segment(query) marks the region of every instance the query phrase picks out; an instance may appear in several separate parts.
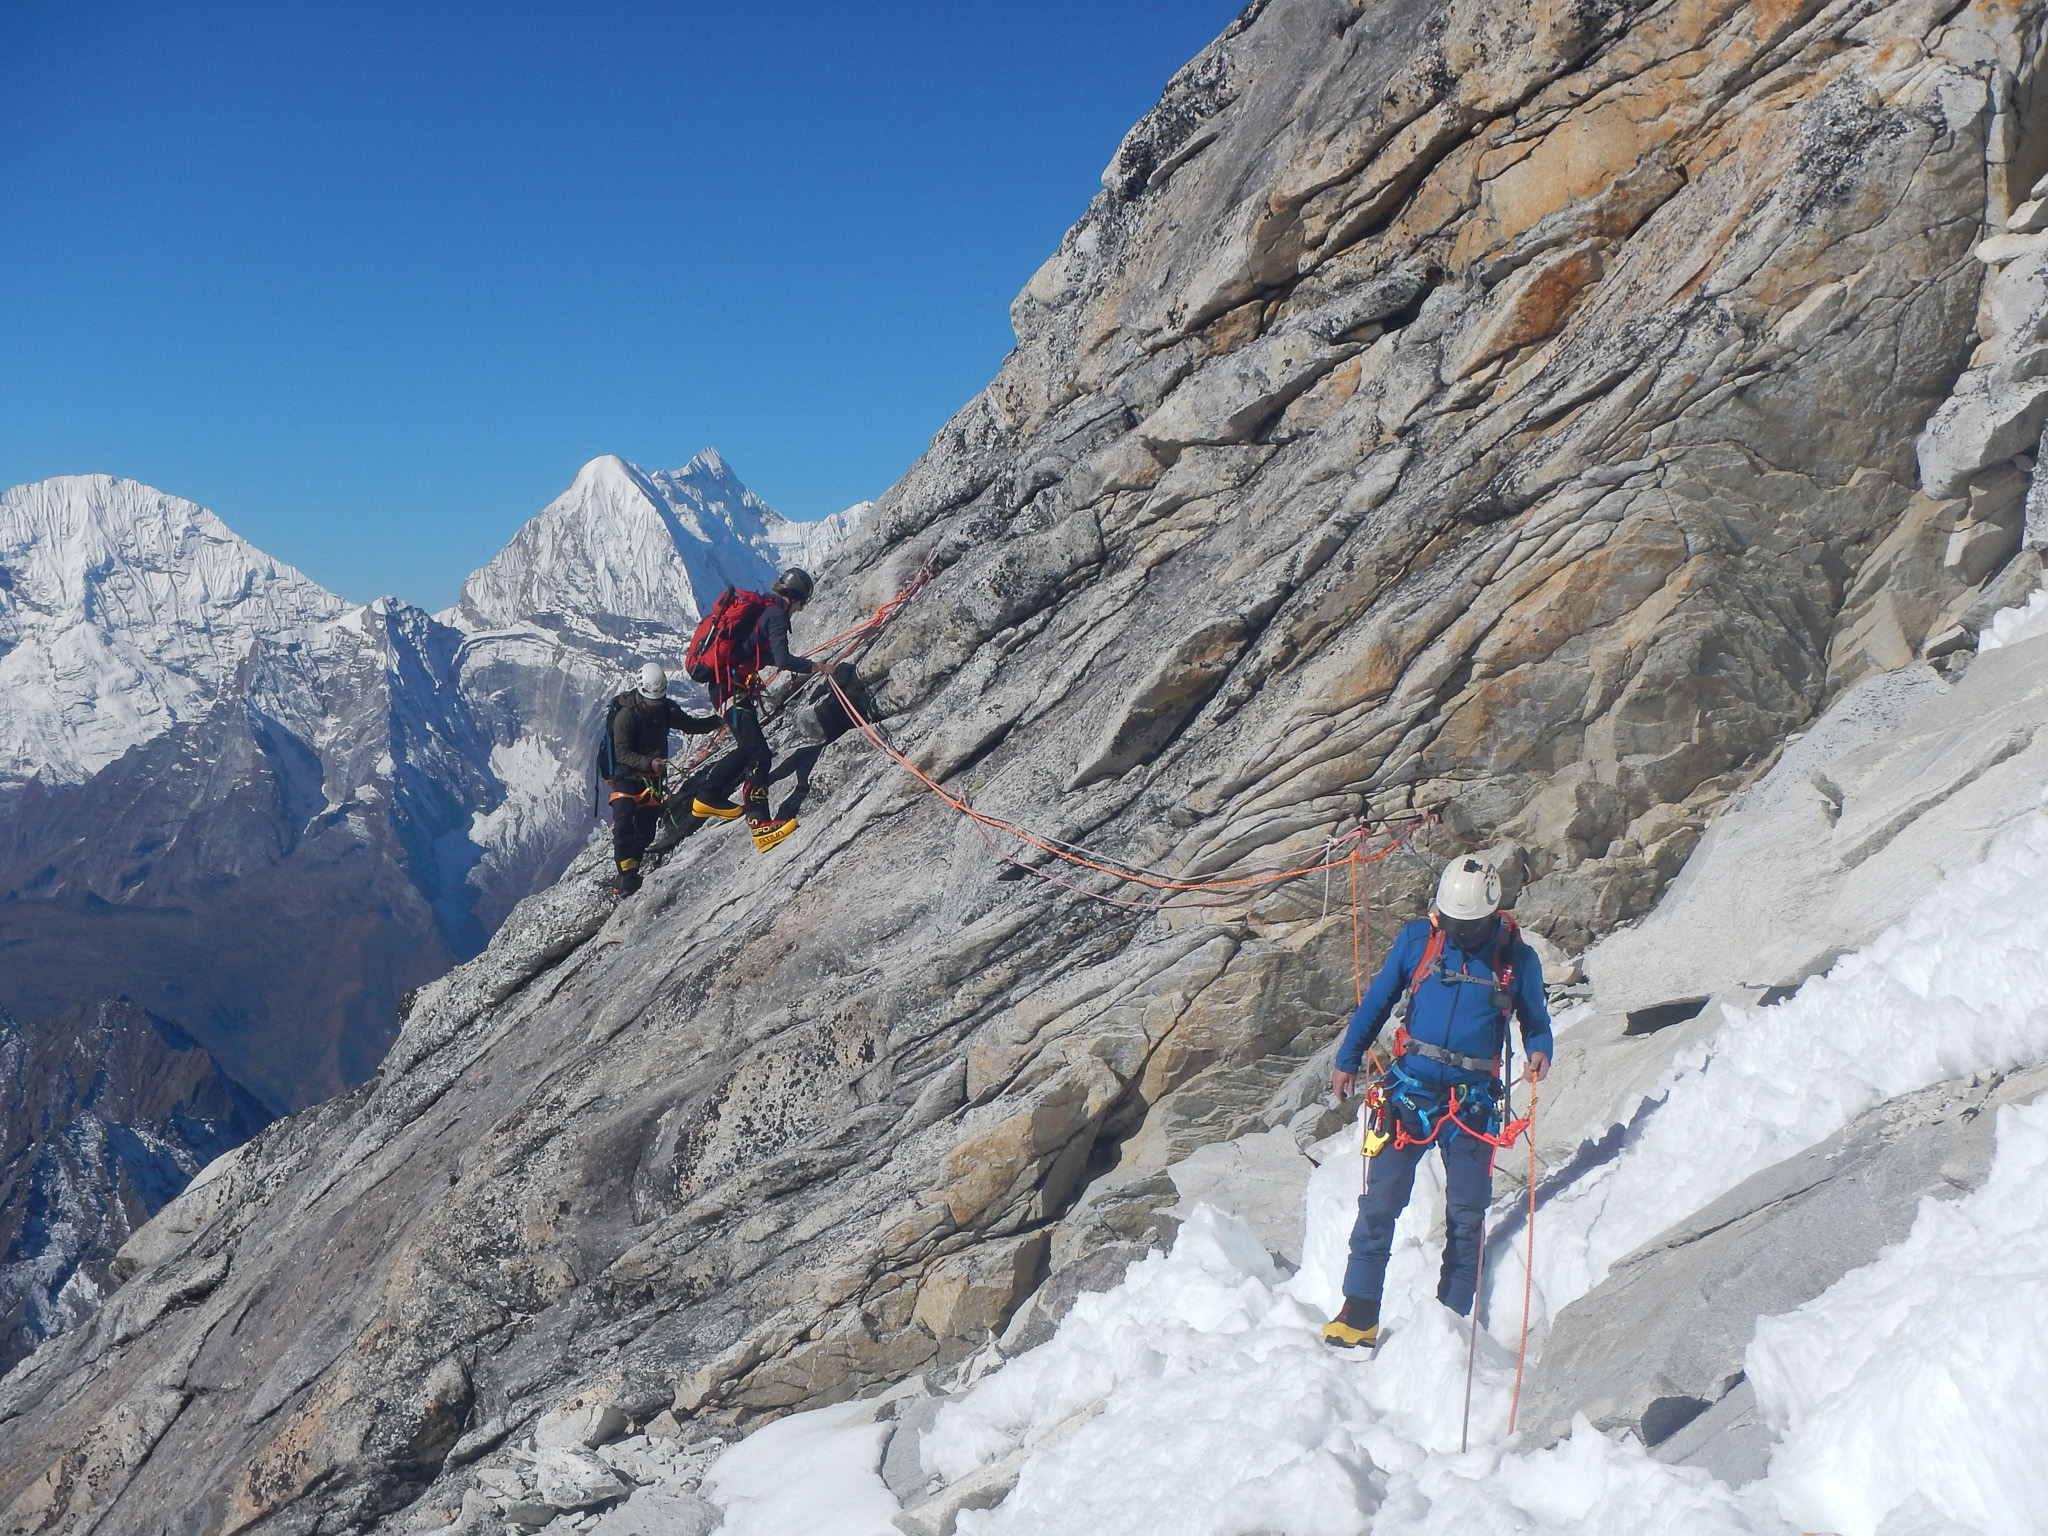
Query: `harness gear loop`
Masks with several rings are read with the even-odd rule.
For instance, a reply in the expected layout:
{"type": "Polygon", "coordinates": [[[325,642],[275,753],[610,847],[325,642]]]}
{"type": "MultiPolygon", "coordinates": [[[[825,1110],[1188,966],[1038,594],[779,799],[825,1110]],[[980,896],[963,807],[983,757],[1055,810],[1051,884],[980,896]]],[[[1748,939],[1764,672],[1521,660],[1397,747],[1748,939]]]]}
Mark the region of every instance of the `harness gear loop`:
{"type": "Polygon", "coordinates": [[[1371,1128],[1398,1150],[1433,1144],[1450,1126],[1498,1149],[1513,1146],[1531,1122],[1510,1117],[1503,1085],[1504,1059],[1468,1056],[1414,1038],[1405,1027],[1422,984],[1434,974],[1440,984],[1488,985],[1490,1003],[1502,1011],[1504,1036],[1512,1050],[1513,970],[1512,947],[1519,930],[1510,914],[1500,913],[1492,953],[1492,979],[1451,971],[1442,963],[1447,935],[1434,913],[1431,917],[1431,934],[1404,998],[1403,1022],[1396,1027],[1391,1047],[1392,1061],[1366,1095],[1369,1108],[1377,1117],[1371,1128]],[[1490,1078],[1487,1084],[1425,1085],[1402,1070],[1402,1059],[1410,1054],[1490,1078]],[[1484,1117],[1472,1116],[1474,1099],[1484,1093],[1484,1117]],[[1410,1133],[1411,1120],[1421,1134],[1410,1133]]]}

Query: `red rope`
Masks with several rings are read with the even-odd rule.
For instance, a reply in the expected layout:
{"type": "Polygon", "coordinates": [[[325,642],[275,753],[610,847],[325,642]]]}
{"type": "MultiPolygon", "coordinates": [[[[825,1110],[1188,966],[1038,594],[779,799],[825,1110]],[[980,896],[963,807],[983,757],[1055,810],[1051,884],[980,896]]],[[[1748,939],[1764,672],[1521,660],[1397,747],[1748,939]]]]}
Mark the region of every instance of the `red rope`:
{"type": "Polygon", "coordinates": [[[1533,1128],[1537,1109],[1536,1079],[1530,1078],[1528,1198],[1529,1207],[1525,1257],[1525,1281],[1520,1340],[1518,1346],[1517,1363],[1508,1429],[1510,1436],[1515,1430],[1526,1357],[1533,1279],[1533,1241],[1536,1216],[1536,1152],[1533,1128]]]}
{"type": "MultiPolygon", "coordinates": [[[[1355,848],[1343,855],[1289,868],[1226,879],[1175,881],[1156,873],[1116,867],[1059,846],[1060,839],[1048,839],[975,809],[965,798],[954,796],[885,740],[828,673],[826,682],[853,722],[874,747],[922,783],[924,787],[958,813],[982,826],[1014,838],[1055,858],[1122,880],[1164,891],[1213,891],[1272,885],[1354,862],[1376,863],[1402,845],[1399,839],[1371,855],[1362,855],[1355,848]]],[[[1333,845],[1354,841],[1371,834],[1369,824],[1363,823],[1333,841],[1333,845]]],[[[1011,857],[1008,861],[1049,880],[1044,872],[1011,857]]],[[[1080,887],[1067,886],[1087,896],[1097,895],[1080,887]]]]}

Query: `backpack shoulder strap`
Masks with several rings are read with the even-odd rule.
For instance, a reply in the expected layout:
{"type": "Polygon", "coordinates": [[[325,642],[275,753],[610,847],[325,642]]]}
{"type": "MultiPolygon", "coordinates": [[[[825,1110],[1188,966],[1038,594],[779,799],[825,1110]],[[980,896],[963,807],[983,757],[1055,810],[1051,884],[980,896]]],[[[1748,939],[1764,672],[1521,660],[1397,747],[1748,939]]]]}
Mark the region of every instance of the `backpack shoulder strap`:
{"type": "Polygon", "coordinates": [[[1408,992],[1411,1000],[1441,956],[1445,942],[1445,935],[1433,912],[1429,918],[1431,931],[1420,962],[1411,977],[1408,992]]]}
{"type": "Polygon", "coordinates": [[[1503,992],[1510,998],[1504,1012],[1511,1015],[1514,1009],[1513,988],[1515,975],[1514,950],[1520,938],[1519,926],[1511,915],[1504,911],[1498,914],[1497,929],[1491,958],[1497,993],[1503,992]]]}

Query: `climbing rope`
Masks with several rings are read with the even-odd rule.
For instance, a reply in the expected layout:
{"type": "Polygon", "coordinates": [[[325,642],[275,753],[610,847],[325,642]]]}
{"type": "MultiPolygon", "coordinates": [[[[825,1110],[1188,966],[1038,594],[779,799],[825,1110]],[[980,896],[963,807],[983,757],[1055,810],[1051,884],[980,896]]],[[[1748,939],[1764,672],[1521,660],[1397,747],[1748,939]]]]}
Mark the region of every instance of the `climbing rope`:
{"type": "Polygon", "coordinates": [[[1219,892],[1274,885],[1348,865],[1370,864],[1389,856],[1408,841],[1409,834],[1394,832],[1392,823],[1434,821],[1433,812],[1383,818],[1376,824],[1362,817],[1356,826],[1325,841],[1323,856],[1309,863],[1225,879],[1176,880],[1159,871],[1144,870],[1049,835],[1038,834],[976,809],[965,797],[952,794],[884,739],[872,722],[866,718],[830,674],[824,679],[852,722],[874,748],[920,782],[933,795],[981,829],[984,842],[1003,859],[1024,872],[1093,899],[1115,905],[1153,910],[1173,906],[1205,904],[1170,900],[1147,902],[1112,896],[1067,881],[1000,849],[987,834],[991,831],[1012,838],[1055,859],[1124,881],[1164,892],[1219,892]],[[1387,846],[1368,854],[1363,850],[1363,841],[1381,831],[1395,838],[1387,846]]]}
{"type": "Polygon", "coordinates": [[[1533,1279],[1533,1245],[1536,1216],[1536,1154],[1534,1129],[1537,1105],[1537,1084],[1532,1074],[1530,1081],[1528,1168],[1528,1211],[1525,1258],[1525,1279],[1520,1340],[1518,1344],[1517,1363],[1508,1429],[1510,1436],[1515,1430],[1526,1357],[1533,1279]]]}
{"type": "MultiPolygon", "coordinates": [[[[1372,866],[1409,844],[1416,824],[1442,825],[1432,808],[1380,819],[1378,825],[1361,816],[1356,826],[1326,838],[1320,860],[1282,870],[1200,881],[1174,881],[1161,872],[1144,870],[1049,834],[1036,834],[975,809],[964,796],[954,796],[887,742],[831,674],[830,668],[845,660],[870,639],[930,580],[935,570],[928,560],[907,585],[865,621],[829,639],[807,654],[809,659],[826,658],[819,675],[866,741],[971,824],[990,851],[1022,872],[1096,901],[1145,911],[1194,904],[1174,899],[1139,901],[1092,890],[1027,862],[1000,847],[990,833],[1003,834],[1058,860],[1162,892],[1216,892],[1279,884],[1319,872],[1325,873],[1325,911],[1327,915],[1329,873],[1344,866],[1349,886],[1355,1004],[1363,1004],[1365,970],[1370,960],[1370,894],[1360,900],[1360,866],[1372,866]],[[1387,845],[1368,854],[1364,845],[1376,832],[1393,837],[1387,845]],[[1395,831],[1395,823],[1410,823],[1408,831],[1395,831]]],[[[1512,1146],[1525,1132],[1528,1137],[1528,1214],[1522,1318],[1508,1431],[1514,1433],[1525,1366],[1532,1303],[1534,1230],[1537,1205],[1535,1131],[1538,1092],[1532,1075],[1528,1113],[1493,1135],[1465,1124],[1454,1099],[1424,1142],[1434,1140],[1447,1123],[1498,1150],[1512,1146]]],[[[1485,1224],[1481,1219],[1461,1431],[1461,1453],[1469,1448],[1470,1410],[1485,1262],[1485,1224]]],[[[715,736],[690,767],[707,758],[719,739],[715,736]]],[[[1407,1138],[1396,1116],[1397,1146],[1407,1138]]],[[[1377,1053],[1368,1053],[1373,1071],[1380,1071],[1377,1053]]]]}

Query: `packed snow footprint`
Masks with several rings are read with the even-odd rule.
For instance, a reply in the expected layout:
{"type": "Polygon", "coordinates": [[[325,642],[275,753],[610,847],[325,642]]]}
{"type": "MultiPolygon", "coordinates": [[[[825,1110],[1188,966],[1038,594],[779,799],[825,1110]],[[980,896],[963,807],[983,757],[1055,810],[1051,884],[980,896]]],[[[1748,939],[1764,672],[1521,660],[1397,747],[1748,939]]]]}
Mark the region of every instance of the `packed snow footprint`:
{"type": "MultiPolygon", "coordinates": [[[[1172,1252],[1139,1261],[1116,1290],[1081,1298],[1050,1342],[1005,1363],[940,1412],[920,1446],[925,1470],[950,1485],[1008,1457],[1021,1461],[1014,1488],[995,1508],[960,1513],[960,1536],[1238,1536],[1266,1530],[1296,1536],[1408,1536],[1451,1528],[1483,1534],[1840,1532],[1844,1536],[2048,1530],[2048,1410],[2028,1388],[2048,1364],[2048,1102],[2001,1111],[1990,1179],[1963,1201],[1924,1203],[1910,1236],[1794,1313],[1760,1321],[1746,1366],[1778,1442],[1767,1478],[1738,1490],[1578,1422],[1560,1445],[1534,1450],[1506,1437],[1523,1269],[1490,1251],[1485,1318],[1473,1376],[1471,1452],[1458,1453],[1468,1343],[1464,1323],[1432,1299],[1442,1211],[1441,1173],[1431,1159],[1399,1227],[1387,1288],[1386,1339],[1376,1357],[1326,1349],[1318,1333],[1335,1306],[1362,1168],[1354,1130],[1331,1140],[1307,1191],[1302,1271],[1284,1281],[1248,1227],[1203,1206],[1183,1227],[1172,1252]]],[[[1996,842],[1984,864],[1948,877],[1895,928],[1775,1009],[1729,1010],[1714,1038],[1674,1066],[1619,1157],[1545,1204],[1536,1264],[1539,1322],[1591,1288],[1623,1254],[1756,1172],[1820,1142],[1875,1104],[1934,1083],[2048,1061],[2048,908],[2033,897],[2048,880],[2048,816],[2035,813],[1996,842]]],[[[895,1536],[895,1501],[877,1474],[887,1427],[857,1422],[857,1404],[786,1419],[728,1453],[705,1479],[732,1536],[803,1529],[815,1536],[895,1536]]]]}

